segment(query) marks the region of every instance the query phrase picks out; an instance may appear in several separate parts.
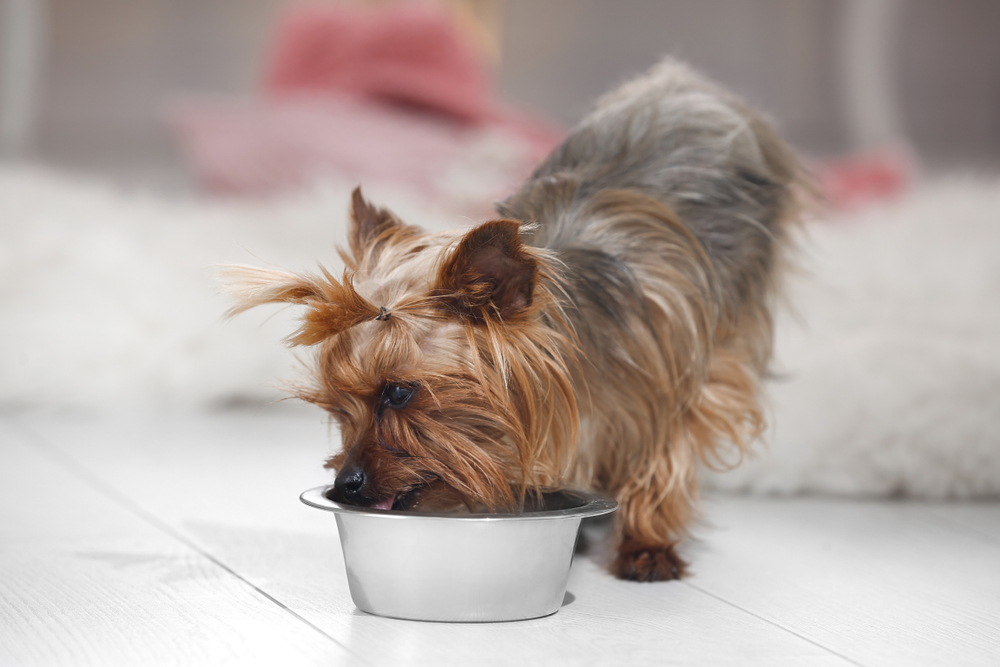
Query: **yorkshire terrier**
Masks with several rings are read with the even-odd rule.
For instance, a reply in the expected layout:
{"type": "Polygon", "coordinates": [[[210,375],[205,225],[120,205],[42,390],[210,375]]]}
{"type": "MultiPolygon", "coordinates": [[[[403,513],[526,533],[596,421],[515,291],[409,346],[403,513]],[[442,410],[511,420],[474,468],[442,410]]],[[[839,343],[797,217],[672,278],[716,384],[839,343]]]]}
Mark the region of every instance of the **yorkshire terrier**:
{"type": "Polygon", "coordinates": [[[428,234],[353,193],[345,274],[303,275],[243,266],[228,267],[225,280],[235,301],[230,316],[261,304],[281,302],[306,306],[301,327],[288,338],[289,344],[316,348],[313,380],[294,389],[297,396],[328,411],[340,426],[344,447],[325,464],[336,471],[334,500],[385,510],[516,510],[537,490],[564,487],[592,488],[619,500],[612,572],[620,578],[647,581],[680,578],[686,566],[675,550],[696,514],[698,464],[721,462],[727,447],[742,453],[764,428],[760,383],[772,352],[770,307],[803,175],[796,160],[764,120],[733,95],[670,59],[602,98],[595,109],[508,199],[496,205],[500,217],[467,230],[428,234]]]}

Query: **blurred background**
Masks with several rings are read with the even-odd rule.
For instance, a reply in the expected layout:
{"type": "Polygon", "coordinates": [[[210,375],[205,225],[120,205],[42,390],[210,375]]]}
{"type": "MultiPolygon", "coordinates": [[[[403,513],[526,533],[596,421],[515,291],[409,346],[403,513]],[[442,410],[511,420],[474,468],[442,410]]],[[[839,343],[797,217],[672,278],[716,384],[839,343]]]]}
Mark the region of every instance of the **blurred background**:
{"type": "MultiPolygon", "coordinates": [[[[991,0],[672,0],[632,0],[624,4],[592,0],[456,0],[441,3],[457,20],[473,48],[483,55],[499,99],[566,127],[574,123],[600,93],[666,54],[678,55],[770,113],[792,144],[812,157],[838,156],[885,140],[906,139],[929,167],[995,167],[1000,161],[1000,6],[991,0]]],[[[127,179],[184,180],[186,167],[167,122],[172,103],[196,93],[247,100],[260,96],[278,45],[280,21],[297,7],[293,0],[3,0],[2,52],[4,155],[35,158],[45,163],[107,173],[127,179]]]]}
{"type": "Polygon", "coordinates": [[[788,298],[798,315],[779,318],[775,422],[768,461],[725,479],[732,489],[945,495],[1000,494],[1000,269],[994,260],[1000,238],[1000,3],[992,0],[466,0],[395,2],[332,0],[0,0],[0,410],[211,410],[266,406],[283,395],[275,379],[296,376],[294,357],[280,345],[296,313],[251,313],[227,324],[209,266],[233,261],[302,270],[321,262],[338,271],[334,244],[343,241],[349,191],[356,185],[409,222],[433,228],[467,225],[490,214],[490,203],[516,185],[602,93],[668,54],[684,59],[767,114],[815,174],[825,204],[810,222],[788,298]]]}

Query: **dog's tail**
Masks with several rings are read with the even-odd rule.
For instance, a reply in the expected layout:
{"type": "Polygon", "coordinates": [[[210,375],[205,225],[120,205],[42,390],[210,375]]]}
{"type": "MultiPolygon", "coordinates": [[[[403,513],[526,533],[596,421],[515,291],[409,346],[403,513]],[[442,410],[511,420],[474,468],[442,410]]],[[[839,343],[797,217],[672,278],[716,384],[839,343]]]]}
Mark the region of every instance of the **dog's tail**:
{"type": "Polygon", "coordinates": [[[665,204],[696,237],[711,260],[725,293],[744,290],[750,276],[770,275],[789,222],[798,217],[800,196],[809,189],[801,166],[766,121],[734,95],[701,77],[682,63],[668,59],[599,100],[597,107],[559,146],[516,193],[497,206],[503,215],[539,224],[530,242],[558,250],[577,246],[587,234],[589,201],[610,190],[623,190],[644,195],[665,204]]]}

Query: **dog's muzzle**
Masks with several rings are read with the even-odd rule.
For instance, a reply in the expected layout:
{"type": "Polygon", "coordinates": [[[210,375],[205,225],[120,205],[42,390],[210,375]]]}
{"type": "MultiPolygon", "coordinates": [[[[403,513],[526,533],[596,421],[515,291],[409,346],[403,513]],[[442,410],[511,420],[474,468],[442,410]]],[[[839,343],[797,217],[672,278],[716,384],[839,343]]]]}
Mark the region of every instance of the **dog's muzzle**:
{"type": "Polygon", "coordinates": [[[339,470],[334,483],[333,499],[344,504],[373,507],[377,509],[391,509],[396,495],[380,500],[374,499],[365,494],[365,489],[368,479],[364,470],[359,466],[352,464],[347,464],[339,470]]]}

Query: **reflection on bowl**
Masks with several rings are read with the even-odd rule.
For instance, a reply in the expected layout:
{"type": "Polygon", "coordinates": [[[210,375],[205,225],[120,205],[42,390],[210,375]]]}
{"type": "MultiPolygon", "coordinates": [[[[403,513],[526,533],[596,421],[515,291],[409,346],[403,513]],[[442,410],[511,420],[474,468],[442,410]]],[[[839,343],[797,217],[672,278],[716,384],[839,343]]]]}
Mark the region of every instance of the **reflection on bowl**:
{"type": "Polygon", "coordinates": [[[541,509],[514,514],[453,514],[402,512],[342,505],[329,500],[326,493],[333,487],[317,487],[301,494],[304,504],[336,514],[352,598],[358,608],[371,614],[415,620],[469,622],[521,620],[556,613],[564,598],[576,540],[583,519],[616,511],[618,504],[612,499],[588,492],[562,491],[543,494],[541,509]]]}

